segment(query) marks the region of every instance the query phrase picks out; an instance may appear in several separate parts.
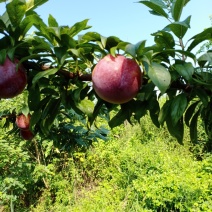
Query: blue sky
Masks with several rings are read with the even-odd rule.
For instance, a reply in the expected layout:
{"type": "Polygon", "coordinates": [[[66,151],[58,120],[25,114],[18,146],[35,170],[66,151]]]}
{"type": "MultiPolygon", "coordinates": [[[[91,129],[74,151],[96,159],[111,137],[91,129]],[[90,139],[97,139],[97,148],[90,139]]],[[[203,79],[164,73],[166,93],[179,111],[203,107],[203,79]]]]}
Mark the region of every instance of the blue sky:
{"type": "MultiPolygon", "coordinates": [[[[85,0],[49,0],[49,1],[37,9],[38,14],[42,17],[45,22],[47,22],[49,14],[53,15],[59,23],[61,25],[67,25],[71,26],[76,22],[86,19],[90,19],[88,23],[93,27],[88,31],[95,31],[107,37],[107,36],[114,35],[125,41],[128,41],[132,43],[136,43],[142,40],[147,40],[147,44],[152,44],[153,39],[151,33],[155,32],[165,27],[169,22],[165,19],[161,17],[151,15],[148,8],[142,4],[132,0],[89,0],[91,1],[85,0]]],[[[182,15],[181,22],[190,15],[192,15],[191,22],[191,26],[185,38],[185,41],[204,29],[211,26],[211,22],[208,16],[212,15],[212,0],[191,0],[185,8],[182,15]]],[[[0,3],[0,14],[4,13],[4,4],[0,3]]]]}
{"type": "MultiPolygon", "coordinates": [[[[50,0],[36,11],[47,21],[48,14],[52,14],[58,21],[62,25],[73,25],[74,23],[89,18],[89,24],[93,27],[88,31],[96,31],[105,36],[115,35],[125,41],[128,41],[132,43],[136,43],[141,40],[146,40],[150,43],[152,42],[152,38],[151,33],[152,33],[165,27],[169,22],[165,19],[161,17],[151,15],[148,8],[142,4],[132,0],[89,0],[77,0],[73,1],[69,0],[50,0]]],[[[212,15],[212,0],[191,0],[185,8],[182,17],[182,21],[190,15],[192,15],[191,22],[191,28],[188,32],[187,39],[198,33],[204,29],[211,26],[209,16],[212,15]]]]}

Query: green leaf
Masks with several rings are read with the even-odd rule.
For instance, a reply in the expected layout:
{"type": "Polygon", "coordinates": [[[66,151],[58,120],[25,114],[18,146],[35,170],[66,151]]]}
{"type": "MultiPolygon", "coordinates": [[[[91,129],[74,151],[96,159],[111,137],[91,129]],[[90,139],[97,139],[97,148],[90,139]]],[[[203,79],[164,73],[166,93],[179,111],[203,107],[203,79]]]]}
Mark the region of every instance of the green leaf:
{"type": "Polygon", "coordinates": [[[57,68],[53,68],[53,69],[46,70],[38,73],[39,74],[36,74],[32,81],[33,84],[35,84],[40,78],[55,74],[58,70],[57,68]]]}
{"type": "Polygon", "coordinates": [[[165,67],[157,63],[154,62],[149,66],[148,75],[153,82],[159,89],[162,92],[160,93],[165,93],[165,92],[169,86],[171,81],[171,76],[170,74],[165,67]]]}
{"type": "Polygon", "coordinates": [[[110,120],[108,124],[109,124],[110,128],[112,128],[116,127],[120,125],[128,118],[128,114],[124,111],[123,110],[119,110],[119,112],[110,120]]]}
{"type": "Polygon", "coordinates": [[[125,48],[125,52],[129,54],[133,57],[137,56],[136,55],[136,52],[135,45],[131,44],[127,44],[125,48]]]}
{"type": "Polygon", "coordinates": [[[69,36],[73,37],[83,30],[90,28],[87,26],[88,19],[86,19],[80,22],[75,23],[70,29],[68,33],[69,35],[69,36]]]}
{"type": "Polygon", "coordinates": [[[57,27],[55,28],[59,27],[59,26],[55,18],[50,14],[48,18],[48,23],[49,27],[57,27]]]}
{"type": "Polygon", "coordinates": [[[183,76],[187,81],[188,79],[188,81],[192,79],[192,75],[194,74],[194,68],[192,64],[193,63],[188,62],[184,62],[181,64],[174,64],[173,66],[177,72],[178,72],[180,76],[183,76]]]}
{"type": "Polygon", "coordinates": [[[172,125],[175,126],[183,115],[187,106],[188,102],[187,104],[187,99],[185,94],[183,93],[182,93],[178,95],[172,100],[171,109],[170,107],[171,113],[171,115],[172,125]]]}
{"type": "Polygon", "coordinates": [[[182,22],[174,22],[166,26],[164,29],[165,31],[169,30],[167,31],[172,31],[178,38],[182,39],[186,33],[188,29],[189,27],[190,29],[190,21],[191,17],[190,15],[187,19],[182,22]]]}
{"type": "Polygon", "coordinates": [[[204,41],[209,40],[212,38],[212,27],[205,29],[204,31],[192,37],[190,40],[193,40],[191,44],[190,45],[187,50],[190,51],[199,44],[204,41]]]}
{"type": "Polygon", "coordinates": [[[89,117],[93,117],[92,116],[94,109],[94,102],[90,101],[92,100],[85,99],[81,101],[76,105],[78,109],[79,109],[85,114],[89,117]]]}
{"type": "Polygon", "coordinates": [[[175,21],[179,21],[182,13],[183,7],[185,6],[186,0],[174,0],[172,4],[171,11],[172,16],[175,21]]]}
{"type": "Polygon", "coordinates": [[[20,23],[24,16],[25,15],[26,7],[25,1],[19,0],[14,0],[12,1],[6,5],[8,15],[11,22],[14,27],[17,27],[20,23]]]}
{"type": "Polygon", "coordinates": [[[197,101],[195,102],[188,107],[186,111],[184,117],[185,123],[188,127],[190,124],[190,120],[191,118],[195,112],[196,108],[199,103],[199,101],[197,101]]]}
{"type": "Polygon", "coordinates": [[[62,65],[64,62],[67,56],[67,48],[65,47],[54,47],[54,51],[60,65],[62,65]]]}
{"type": "Polygon", "coordinates": [[[175,46],[175,42],[173,37],[172,34],[165,31],[158,31],[158,32],[151,34],[156,37],[154,39],[154,40],[157,45],[163,47],[161,48],[171,49],[175,46]]]}
{"type": "Polygon", "coordinates": [[[167,118],[169,115],[170,117],[170,112],[171,102],[172,104],[171,100],[169,100],[165,102],[161,109],[159,113],[158,120],[161,125],[163,125],[163,124],[167,118]]]}
{"type": "Polygon", "coordinates": [[[143,40],[135,44],[135,50],[137,55],[140,56],[142,55],[145,47],[146,41],[147,40],[143,40]]]}
{"type": "Polygon", "coordinates": [[[198,119],[200,111],[199,109],[192,118],[192,119],[189,126],[190,128],[190,138],[193,143],[196,143],[197,141],[197,127],[198,119]]]}
{"type": "Polygon", "coordinates": [[[182,144],[183,144],[184,128],[183,122],[183,118],[181,118],[174,126],[171,118],[171,117],[168,116],[166,121],[167,127],[168,130],[171,135],[176,138],[179,143],[182,144]]]}
{"type": "Polygon", "coordinates": [[[158,14],[156,15],[160,15],[166,18],[168,18],[168,14],[162,9],[161,5],[158,5],[158,1],[157,1],[151,0],[153,1],[139,1],[139,3],[141,3],[145,5],[151,9],[156,13],[158,14]]]}

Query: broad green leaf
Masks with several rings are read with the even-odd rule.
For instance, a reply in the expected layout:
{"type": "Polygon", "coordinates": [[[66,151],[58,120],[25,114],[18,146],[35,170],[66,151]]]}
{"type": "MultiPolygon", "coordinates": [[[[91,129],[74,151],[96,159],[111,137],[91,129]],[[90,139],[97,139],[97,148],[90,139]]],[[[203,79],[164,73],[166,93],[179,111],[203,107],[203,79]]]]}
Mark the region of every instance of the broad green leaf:
{"type": "Polygon", "coordinates": [[[153,82],[159,89],[162,92],[160,93],[165,93],[165,92],[169,86],[171,81],[171,76],[170,74],[165,67],[157,63],[153,62],[149,67],[148,71],[148,75],[153,82]]]}
{"type": "Polygon", "coordinates": [[[160,15],[166,18],[168,18],[168,14],[164,11],[160,5],[158,5],[158,1],[157,1],[151,0],[153,1],[139,1],[139,3],[141,3],[145,5],[151,9],[155,12],[158,14],[156,15],[160,15]]]}
{"type": "Polygon", "coordinates": [[[189,126],[190,128],[190,138],[193,143],[196,143],[197,141],[197,127],[198,119],[200,111],[199,109],[192,118],[189,126]]]}
{"type": "Polygon", "coordinates": [[[188,104],[186,96],[184,93],[182,93],[178,95],[172,100],[170,111],[171,109],[171,115],[172,125],[175,126],[181,118],[182,117],[184,113],[186,108],[187,108],[187,104],[188,104]]]}
{"type": "Polygon", "coordinates": [[[193,63],[188,62],[184,62],[181,64],[174,64],[173,66],[177,72],[187,80],[188,80],[188,81],[192,79],[192,75],[194,74],[194,68],[192,64],[193,63]]]}
{"type": "Polygon", "coordinates": [[[49,27],[57,27],[55,28],[59,27],[59,26],[55,18],[50,14],[48,18],[48,23],[49,27]]]}
{"type": "Polygon", "coordinates": [[[55,74],[58,70],[57,68],[53,68],[53,69],[46,70],[38,73],[39,74],[36,74],[32,81],[33,84],[35,84],[40,78],[55,74]]]}
{"type": "Polygon", "coordinates": [[[168,25],[163,29],[165,30],[172,31],[178,38],[182,39],[186,33],[188,29],[189,27],[190,29],[190,21],[191,17],[190,15],[187,19],[182,22],[174,22],[168,25]]]}
{"type": "Polygon", "coordinates": [[[20,23],[24,16],[25,15],[26,7],[25,1],[21,0],[14,0],[12,1],[6,5],[8,15],[11,22],[14,27],[17,27],[20,23]]]}
{"type": "Polygon", "coordinates": [[[78,109],[79,109],[85,114],[89,117],[93,117],[92,116],[94,109],[94,102],[90,101],[92,100],[85,99],[81,101],[76,105],[78,109]]]}
{"type": "Polygon", "coordinates": [[[207,40],[211,40],[212,38],[212,27],[205,29],[204,31],[192,37],[190,40],[193,40],[191,44],[189,46],[187,50],[190,51],[195,47],[202,42],[207,40]]]}
{"type": "Polygon", "coordinates": [[[27,8],[26,6],[27,9],[26,10],[28,11],[36,9],[37,7],[47,2],[49,0],[27,0],[26,3],[27,8]]]}
{"type": "Polygon", "coordinates": [[[188,107],[186,111],[184,117],[185,123],[189,128],[190,122],[190,121],[192,117],[195,112],[196,108],[199,103],[199,101],[197,101],[195,102],[188,107]]]}
{"type": "Polygon", "coordinates": [[[184,131],[183,118],[181,118],[174,126],[171,118],[171,117],[168,116],[166,120],[166,122],[167,128],[170,134],[177,139],[177,141],[181,144],[183,144],[184,131]]]}
{"type": "Polygon", "coordinates": [[[179,21],[182,13],[183,8],[186,2],[186,0],[174,0],[172,4],[171,10],[172,16],[175,21],[179,21]]]}

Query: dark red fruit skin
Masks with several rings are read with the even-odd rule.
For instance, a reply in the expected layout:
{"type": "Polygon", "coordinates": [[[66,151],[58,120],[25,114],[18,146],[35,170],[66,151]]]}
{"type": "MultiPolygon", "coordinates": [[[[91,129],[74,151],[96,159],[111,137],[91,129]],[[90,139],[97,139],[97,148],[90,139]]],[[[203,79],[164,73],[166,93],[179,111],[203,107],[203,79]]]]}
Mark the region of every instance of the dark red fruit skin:
{"type": "Polygon", "coordinates": [[[23,66],[21,64],[18,69],[18,71],[16,68],[18,61],[16,58],[14,62],[13,62],[7,57],[3,65],[0,65],[0,98],[12,98],[22,93],[27,83],[27,77],[26,72],[23,66]]]}
{"type": "Polygon", "coordinates": [[[34,138],[34,134],[29,130],[20,130],[20,136],[25,140],[32,140],[34,138]]]}
{"type": "Polygon", "coordinates": [[[93,87],[98,96],[104,100],[111,103],[116,104],[120,104],[125,103],[129,101],[136,96],[141,86],[142,82],[142,77],[143,75],[139,66],[133,59],[127,58],[121,55],[114,57],[111,55],[107,55],[98,62],[94,69],[92,73],[92,77],[93,87]]]}
{"type": "Polygon", "coordinates": [[[25,116],[24,114],[22,114],[16,117],[16,125],[17,125],[19,129],[24,130],[28,130],[30,126],[30,114],[27,115],[29,116],[25,116]]]}

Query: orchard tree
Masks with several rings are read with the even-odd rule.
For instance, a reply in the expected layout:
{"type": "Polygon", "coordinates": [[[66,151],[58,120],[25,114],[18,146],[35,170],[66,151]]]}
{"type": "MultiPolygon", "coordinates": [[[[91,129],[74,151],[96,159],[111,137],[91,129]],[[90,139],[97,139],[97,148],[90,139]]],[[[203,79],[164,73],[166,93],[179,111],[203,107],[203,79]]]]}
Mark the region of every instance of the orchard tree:
{"type": "Polygon", "coordinates": [[[97,32],[90,31],[87,19],[76,23],[72,26],[60,26],[53,16],[49,15],[47,25],[34,10],[48,0],[14,0],[10,1],[0,0],[1,4],[6,2],[6,10],[0,17],[0,95],[1,101],[8,101],[8,108],[1,108],[1,127],[10,127],[10,132],[20,133],[23,138],[29,140],[38,135],[53,140],[59,148],[71,148],[77,145],[88,146],[96,137],[104,138],[106,131],[98,126],[98,117],[107,119],[109,126],[113,128],[121,124],[126,120],[142,122],[142,116],[150,115],[152,121],[158,128],[166,125],[171,135],[175,137],[179,143],[183,143],[184,125],[189,126],[191,142],[198,142],[198,133],[197,124],[199,120],[203,120],[209,143],[212,143],[212,54],[211,50],[204,52],[198,58],[194,53],[194,48],[206,41],[212,41],[212,26],[198,33],[185,42],[184,37],[190,26],[191,15],[181,21],[181,16],[183,9],[190,0],[151,0],[141,1],[137,3],[147,6],[152,14],[167,19],[167,25],[162,29],[153,33],[155,45],[147,46],[145,40],[139,41],[135,44],[124,41],[115,36],[106,37],[97,32]],[[23,102],[19,107],[13,107],[13,101],[22,94],[23,102]],[[166,102],[161,106],[159,102],[162,97],[166,102]],[[36,30],[32,34],[28,34],[32,27],[36,30]]]}

